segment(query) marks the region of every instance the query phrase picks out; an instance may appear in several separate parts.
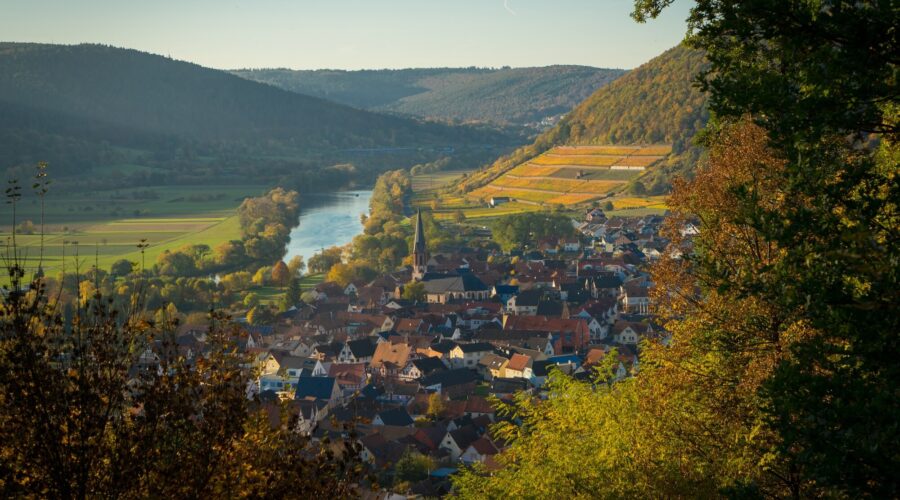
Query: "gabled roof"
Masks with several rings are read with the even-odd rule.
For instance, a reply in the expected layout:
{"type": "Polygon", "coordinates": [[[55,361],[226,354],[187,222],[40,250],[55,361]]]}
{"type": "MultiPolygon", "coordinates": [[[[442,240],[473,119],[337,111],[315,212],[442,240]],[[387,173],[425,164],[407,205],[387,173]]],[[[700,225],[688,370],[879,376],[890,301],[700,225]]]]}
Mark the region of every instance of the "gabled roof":
{"type": "Polygon", "coordinates": [[[470,447],[474,448],[480,455],[494,455],[500,452],[495,445],[485,436],[483,436],[471,443],[470,447]]]}
{"type": "Polygon", "coordinates": [[[422,387],[428,387],[440,384],[443,388],[455,386],[477,381],[480,378],[476,372],[472,370],[464,368],[460,368],[451,370],[436,372],[428,376],[421,380],[422,387]]]}
{"type": "Polygon", "coordinates": [[[453,440],[461,450],[465,450],[475,441],[479,438],[479,437],[473,426],[465,426],[449,432],[453,440]]]}
{"type": "Polygon", "coordinates": [[[515,303],[517,307],[522,307],[524,306],[533,307],[538,305],[543,295],[543,290],[534,289],[522,291],[515,297],[515,303]]]}
{"type": "Polygon", "coordinates": [[[459,293],[477,291],[485,291],[489,290],[482,280],[471,273],[463,273],[458,275],[428,279],[427,275],[424,284],[426,293],[449,293],[454,292],[459,293]]]}
{"type": "Polygon", "coordinates": [[[517,293],[519,289],[518,285],[494,285],[494,291],[498,294],[513,294],[517,293]]]}
{"type": "Polygon", "coordinates": [[[371,364],[374,367],[379,367],[386,363],[391,363],[394,365],[402,367],[407,363],[412,350],[410,346],[404,343],[383,342],[378,344],[375,350],[371,364]]]}
{"type": "Polygon", "coordinates": [[[502,368],[508,361],[507,359],[501,356],[491,353],[489,353],[481,358],[479,365],[487,367],[488,369],[495,370],[502,368]]]}
{"type": "Polygon", "coordinates": [[[384,425],[404,427],[413,425],[414,421],[403,407],[399,407],[386,410],[378,413],[378,416],[384,424],[384,425]]]}
{"type": "Polygon", "coordinates": [[[518,371],[523,371],[532,363],[532,358],[528,356],[521,354],[517,353],[512,355],[507,365],[507,369],[518,371]]]}
{"type": "Polygon", "coordinates": [[[456,347],[457,343],[452,341],[441,341],[430,346],[430,349],[444,354],[448,353],[456,347]]]}
{"type": "Polygon", "coordinates": [[[323,377],[301,376],[298,380],[295,395],[295,399],[302,399],[311,398],[327,400],[331,398],[337,384],[335,377],[323,377]]]}
{"type": "Polygon", "coordinates": [[[373,356],[377,345],[369,338],[363,338],[365,339],[354,340],[347,342],[347,346],[353,355],[358,359],[373,356]]]}
{"type": "Polygon", "coordinates": [[[413,436],[416,440],[428,447],[430,450],[434,450],[438,448],[442,439],[446,434],[446,425],[438,423],[433,426],[418,429],[416,433],[413,436]]]}
{"type": "Polygon", "coordinates": [[[489,343],[482,343],[477,342],[473,343],[461,343],[457,346],[465,353],[482,352],[486,352],[493,351],[493,345],[489,343]]]}
{"type": "Polygon", "coordinates": [[[425,377],[437,371],[442,371],[447,369],[446,365],[437,357],[423,357],[410,361],[425,377]]]}
{"type": "Polygon", "coordinates": [[[495,411],[491,404],[483,397],[473,395],[468,398],[466,402],[465,413],[472,413],[493,414],[495,411]]]}
{"type": "Polygon", "coordinates": [[[549,316],[561,316],[563,311],[563,303],[559,301],[543,301],[538,304],[536,314],[540,315],[549,316]]]}
{"type": "Polygon", "coordinates": [[[334,363],[329,367],[328,376],[333,377],[337,380],[339,384],[356,385],[365,380],[366,378],[365,363],[354,363],[350,364],[344,363],[340,364],[334,363]]]}

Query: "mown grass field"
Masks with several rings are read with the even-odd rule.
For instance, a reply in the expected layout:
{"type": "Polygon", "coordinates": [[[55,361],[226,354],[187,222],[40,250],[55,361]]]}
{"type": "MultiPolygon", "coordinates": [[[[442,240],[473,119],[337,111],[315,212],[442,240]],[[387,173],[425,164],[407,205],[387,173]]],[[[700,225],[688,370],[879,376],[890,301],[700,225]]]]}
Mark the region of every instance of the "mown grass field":
{"type": "MultiPolygon", "coordinates": [[[[154,264],[159,254],[188,245],[205,244],[214,247],[222,242],[240,238],[239,222],[235,214],[237,207],[244,198],[265,192],[265,186],[195,186],[183,187],[162,186],[127,190],[116,190],[88,193],[56,194],[51,190],[46,199],[43,267],[47,273],[53,275],[64,268],[68,271],[75,270],[75,254],[82,270],[96,264],[106,270],[114,262],[122,258],[141,263],[141,253],[137,246],[143,239],[149,245],[144,252],[144,262],[148,267],[154,264]]],[[[27,235],[19,234],[16,239],[20,255],[27,259],[28,266],[35,266],[40,258],[40,238],[37,234],[27,235]]],[[[26,193],[17,208],[17,222],[29,220],[38,226],[40,218],[40,204],[26,193]]],[[[12,212],[10,206],[4,205],[0,237],[6,243],[11,243],[12,212]]]]}

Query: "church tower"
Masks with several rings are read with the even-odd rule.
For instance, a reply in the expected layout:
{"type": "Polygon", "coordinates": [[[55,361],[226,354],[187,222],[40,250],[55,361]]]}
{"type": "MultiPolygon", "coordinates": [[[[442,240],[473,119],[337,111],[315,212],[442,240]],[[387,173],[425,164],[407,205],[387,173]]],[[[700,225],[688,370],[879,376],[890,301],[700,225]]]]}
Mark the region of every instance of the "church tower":
{"type": "Polygon", "coordinates": [[[427,250],[421,214],[420,210],[417,214],[413,251],[413,259],[412,278],[417,281],[421,281],[427,271],[427,250]]]}

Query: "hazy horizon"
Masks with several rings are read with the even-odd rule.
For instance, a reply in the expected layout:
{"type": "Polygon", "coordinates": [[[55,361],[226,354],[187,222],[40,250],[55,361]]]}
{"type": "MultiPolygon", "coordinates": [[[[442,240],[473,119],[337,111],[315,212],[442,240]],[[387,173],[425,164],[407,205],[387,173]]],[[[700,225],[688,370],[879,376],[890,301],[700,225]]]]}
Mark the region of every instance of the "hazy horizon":
{"type": "Polygon", "coordinates": [[[94,43],[138,50],[218,69],[368,70],[426,68],[512,68],[569,65],[632,69],[678,43],[684,37],[688,3],[680,0],[659,19],[641,26],[629,18],[632,0],[611,0],[600,3],[587,0],[558,0],[552,3],[538,0],[457,0],[449,2],[343,0],[330,2],[271,0],[198,0],[185,4],[173,0],[136,4],[106,0],[87,0],[78,3],[55,0],[14,1],[0,0],[4,15],[0,20],[0,30],[10,42],[66,44],[94,43]]]}

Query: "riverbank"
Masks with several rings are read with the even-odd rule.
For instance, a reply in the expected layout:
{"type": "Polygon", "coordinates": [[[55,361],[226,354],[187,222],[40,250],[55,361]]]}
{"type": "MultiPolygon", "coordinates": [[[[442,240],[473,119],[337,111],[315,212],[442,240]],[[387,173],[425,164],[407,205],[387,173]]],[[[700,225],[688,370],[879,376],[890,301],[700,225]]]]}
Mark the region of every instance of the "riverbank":
{"type": "Polygon", "coordinates": [[[285,261],[289,261],[293,256],[300,255],[307,261],[315,253],[324,248],[347,245],[357,235],[362,233],[363,227],[360,215],[369,213],[369,204],[372,194],[372,190],[354,190],[315,194],[304,193],[297,226],[292,229],[286,249],[285,261]]]}

